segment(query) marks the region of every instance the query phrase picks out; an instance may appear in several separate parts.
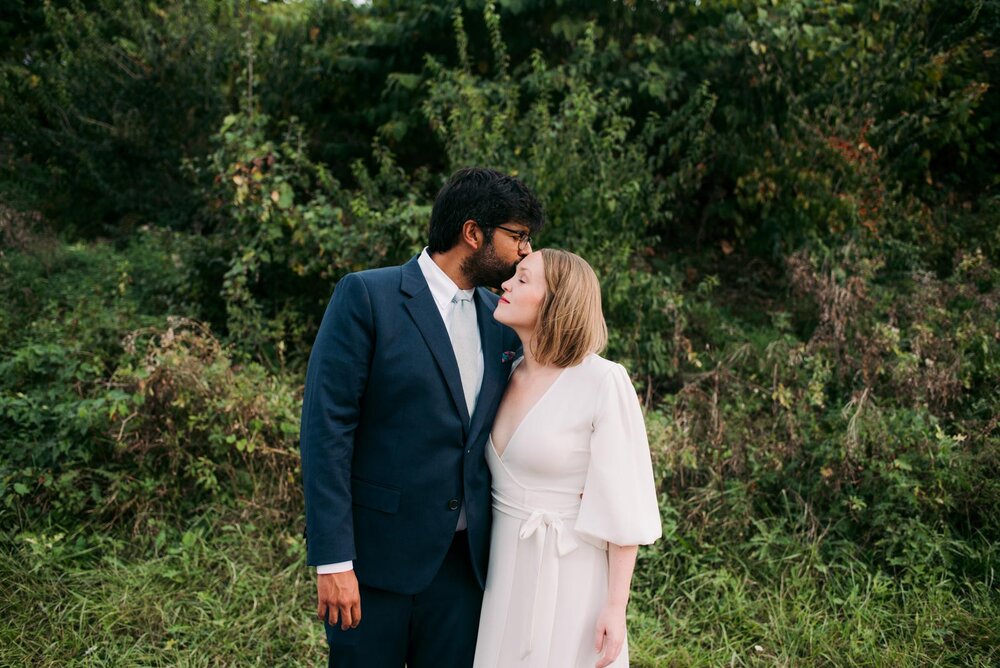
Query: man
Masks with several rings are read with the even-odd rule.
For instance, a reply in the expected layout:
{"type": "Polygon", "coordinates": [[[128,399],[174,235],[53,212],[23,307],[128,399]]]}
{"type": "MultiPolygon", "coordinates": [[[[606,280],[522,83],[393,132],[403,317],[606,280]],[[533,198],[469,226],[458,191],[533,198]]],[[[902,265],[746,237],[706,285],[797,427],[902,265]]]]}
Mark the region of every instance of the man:
{"type": "Polygon", "coordinates": [[[404,265],[346,275],[338,284],[321,325],[309,360],[301,426],[301,445],[308,542],[308,564],[317,566],[318,616],[325,620],[332,668],[372,667],[377,668],[469,668],[472,664],[488,556],[491,518],[490,481],[483,450],[509,374],[511,352],[520,346],[514,333],[491,318],[498,298],[480,285],[497,287],[514,273],[515,265],[531,251],[531,235],[542,226],[542,211],[534,195],[516,179],[485,168],[457,171],[437,195],[431,214],[428,247],[404,265]]]}

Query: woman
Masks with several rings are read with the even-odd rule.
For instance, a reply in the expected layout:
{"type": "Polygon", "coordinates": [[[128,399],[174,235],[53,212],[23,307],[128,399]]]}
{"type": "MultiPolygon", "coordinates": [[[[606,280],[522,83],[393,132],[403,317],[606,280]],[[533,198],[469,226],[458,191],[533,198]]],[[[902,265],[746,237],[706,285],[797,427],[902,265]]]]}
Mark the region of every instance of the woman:
{"type": "Polygon", "coordinates": [[[492,474],[493,518],[489,568],[476,649],[475,668],[584,668],[629,665],[625,634],[626,605],[638,544],[650,544],[662,534],[644,424],[635,391],[624,368],[597,355],[608,340],[597,278],[587,262],[570,252],[546,249],[527,255],[508,282],[493,317],[516,331],[524,345],[524,356],[516,360],[487,445],[487,459],[492,474]]]}

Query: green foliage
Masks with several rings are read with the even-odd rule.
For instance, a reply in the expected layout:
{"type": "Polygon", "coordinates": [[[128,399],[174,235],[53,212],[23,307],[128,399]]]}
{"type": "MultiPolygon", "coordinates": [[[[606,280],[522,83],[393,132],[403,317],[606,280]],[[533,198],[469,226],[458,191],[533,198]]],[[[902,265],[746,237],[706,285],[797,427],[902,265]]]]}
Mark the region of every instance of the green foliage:
{"type": "Polygon", "coordinates": [[[751,532],[756,517],[770,517],[782,509],[774,504],[786,494],[795,494],[833,537],[866,547],[870,560],[904,574],[912,570],[980,574],[984,563],[964,554],[965,542],[996,534],[1000,500],[995,485],[981,483],[1000,465],[1000,447],[993,418],[1000,410],[993,384],[1000,358],[1000,342],[996,340],[997,275],[980,253],[959,261],[965,273],[942,280],[920,271],[889,272],[885,255],[850,247],[834,251],[801,253],[788,259],[787,281],[798,296],[794,309],[771,312],[772,324],[760,332],[738,317],[700,301],[691,304],[691,335],[706,371],[693,374],[680,391],[664,400],[665,415],[654,414],[650,429],[657,466],[673,496],[687,503],[711,489],[736,484],[742,491],[730,521],[718,525],[717,517],[699,517],[714,533],[751,532]]]}
{"type": "Polygon", "coordinates": [[[4,190],[18,191],[27,207],[51,213],[62,225],[85,236],[108,233],[129,234],[141,223],[151,220],[173,227],[190,215],[190,196],[180,169],[182,156],[204,152],[209,135],[225,112],[233,88],[232,69],[241,49],[240,26],[230,1],[170,0],[162,3],[72,0],[40,3],[43,25],[27,24],[19,45],[0,62],[0,129],[6,156],[0,170],[4,190]]]}
{"type": "Polygon", "coordinates": [[[146,517],[181,512],[208,501],[245,498],[257,493],[273,499],[273,513],[290,512],[299,498],[296,443],[299,399],[291,386],[254,363],[233,367],[229,354],[206,329],[184,319],[163,319],[170,311],[198,312],[185,298],[184,288],[199,296],[198,286],[185,283],[191,263],[201,256],[189,239],[150,231],[121,253],[106,245],[51,246],[43,239],[0,259],[0,292],[9,306],[0,317],[4,348],[0,365],[0,517],[19,522],[79,522],[84,515],[141,523],[146,517]]]}
{"type": "Polygon", "coordinates": [[[124,353],[108,384],[120,399],[109,412],[117,459],[124,460],[131,475],[115,478],[106,495],[119,499],[112,512],[133,515],[136,523],[165,512],[177,512],[212,500],[256,497],[269,499],[270,510],[277,518],[293,512],[301,504],[297,442],[300,399],[280,377],[269,376],[261,366],[252,363],[234,366],[227,351],[211,335],[207,329],[193,322],[174,318],[164,330],[149,328],[131,333],[124,341],[124,353]]]}
{"type": "Polygon", "coordinates": [[[132,297],[133,274],[138,263],[143,284],[162,276],[165,282],[146,290],[166,296],[172,286],[169,256],[152,253],[118,254],[106,246],[58,246],[43,237],[34,248],[6,254],[0,262],[0,291],[7,306],[0,315],[3,355],[0,367],[0,474],[3,482],[1,514],[16,508],[29,512],[52,510],[49,501],[71,514],[93,502],[100,493],[90,483],[102,477],[101,466],[112,451],[106,434],[109,409],[122,397],[101,387],[117,355],[121,333],[146,320],[148,314],[132,297]],[[35,499],[36,494],[47,501],[36,506],[17,503],[19,496],[35,499]]]}
{"type": "MultiPolygon", "coordinates": [[[[405,173],[446,171],[468,156],[504,164],[488,151],[464,152],[455,135],[429,132],[423,112],[438,86],[426,58],[479,79],[495,62],[505,82],[523,88],[521,97],[505,94],[493,133],[510,129],[511,102],[533,102],[527,84],[540,69],[556,72],[569,63],[615,107],[614,114],[631,122],[630,140],[652,115],[680,119],[712,140],[688,141],[678,154],[696,161],[680,171],[675,159],[653,170],[657,180],[692,174],[681,194],[669,185],[651,212],[651,232],[672,246],[734,245],[773,259],[811,240],[889,231],[920,246],[944,267],[963,242],[974,241],[995,261],[997,225],[984,222],[996,209],[996,101],[998,10],[993,2],[828,2],[824,1],[695,3],[505,2],[485,13],[464,3],[378,2],[360,8],[348,3],[227,3],[184,0],[82,3],[72,0],[33,6],[21,2],[7,30],[17,36],[0,53],[0,130],[5,148],[3,192],[31,208],[43,208],[87,235],[105,231],[126,235],[146,219],[182,229],[197,225],[199,199],[178,169],[182,158],[198,159],[208,151],[210,136],[237,107],[283,121],[298,117],[304,149],[341,182],[356,187],[354,161],[368,158],[373,136],[391,150],[405,173]],[[703,119],[686,107],[708,91],[713,101],[703,119]],[[441,39],[457,16],[462,22],[463,44],[441,39]],[[585,55],[572,45],[583,38],[593,45],[585,55]]],[[[644,146],[649,157],[659,156],[683,131],[661,134],[644,146]]],[[[543,89],[562,97],[558,83],[543,89]]],[[[507,140],[525,149],[522,137],[507,140]]]]}
{"type": "Polygon", "coordinates": [[[316,320],[302,321],[301,314],[321,314],[337,279],[350,271],[404,261],[421,249],[430,207],[419,200],[419,175],[412,180],[395,165],[390,154],[376,146],[377,172],[371,175],[361,163],[354,164],[357,191],[345,191],[322,164],[311,161],[305,151],[302,126],[294,119],[271,129],[267,116],[254,113],[228,115],[213,140],[217,147],[207,160],[190,164],[189,169],[202,184],[202,196],[210,207],[204,223],[215,232],[216,249],[227,266],[222,289],[227,311],[227,337],[258,358],[284,363],[288,343],[294,355],[302,355],[310,345],[317,326],[316,320]],[[280,139],[269,139],[273,130],[280,139]]]}
{"type": "Polygon", "coordinates": [[[302,574],[296,433],[304,363],[335,281],[350,271],[405,261],[422,248],[433,195],[450,171],[472,163],[516,173],[539,194],[548,218],[537,245],[569,248],[591,261],[601,278],[612,356],[633,371],[647,414],[666,537],[640,554],[631,613],[632,665],[993,665],[998,661],[996,571],[1000,510],[1000,339],[997,58],[1000,17],[996,3],[795,0],[790,2],[382,2],[232,3],[190,0],[15,3],[0,22],[0,494],[2,611],[0,662],[60,665],[84,655],[108,664],[297,663],[323,651],[319,627],[303,627],[313,593],[302,574]],[[247,629],[264,630],[269,642],[247,644],[247,629]]]}
{"type": "Polygon", "coordinates": [[[429,59],[429,91],[424,110],[447,150],[450,168],[468,164],[488,165],[524,178],[545,204],[547,225],[539,242],[563,247],[587,257],[603,280],[605,312],[609,323],[611,353],[641,375],[669,375],[677,372],[677,341],[671,338],[682,317],[682,302],[670,273],[651,271],[650,259],[658,238],[651,232],[669,217],[664,208],[666,201],[683,199],[697,184],[697,163],[705,149],[705,124],[712,111],[713,99],[704,86],[691,103],[663,121],[654,116],[647,120],[638,137],[633,137],[635,122],[624,114],[629,102],[615,91],[602,88],[589,67],[596,47],[593,26],[583,35],[569,63],[549,68],[538,51],[533,56],[531,73],[519,82],[511,78],[498,15],[490,3],[485,10],[497,70],[493,78],[474,74],[468,58],[468,42],[461,13],[456,12],[455,21],[461,65],[451,70],[429,59]],[[649,167],[649,153],[657,136],[670,134],[657,166],[669,161],[674,170],[659,177],[649,167]]]}

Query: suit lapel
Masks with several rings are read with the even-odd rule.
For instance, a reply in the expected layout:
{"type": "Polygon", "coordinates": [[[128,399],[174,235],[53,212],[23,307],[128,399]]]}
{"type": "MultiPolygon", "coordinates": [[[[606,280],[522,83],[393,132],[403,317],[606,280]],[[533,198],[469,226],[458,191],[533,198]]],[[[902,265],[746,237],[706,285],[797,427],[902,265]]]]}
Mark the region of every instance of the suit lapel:
{"type": "Polygon", "coordinates": [[[497,395],[504,387],[503,376],[505,368],[502,359],[502,337],[501,325],[493,317],[493,308],[484,294],[486,289],[478,288],[476,294],[477,317],[484,360],[484,372],[482,384],[469,432],[474,435],[484,426],[484,422],[497,395]]]}
{"type": "Polygon", "coordinates": [[[437,306],[415,257],[402,266],[402,277],[401,290],[410,297],[404,304],[407,309],[441,370],[456,408],[462,417],[463,427],[467,432],[470,418],[466,404],[460,375],[452,344],[437,306]]]}

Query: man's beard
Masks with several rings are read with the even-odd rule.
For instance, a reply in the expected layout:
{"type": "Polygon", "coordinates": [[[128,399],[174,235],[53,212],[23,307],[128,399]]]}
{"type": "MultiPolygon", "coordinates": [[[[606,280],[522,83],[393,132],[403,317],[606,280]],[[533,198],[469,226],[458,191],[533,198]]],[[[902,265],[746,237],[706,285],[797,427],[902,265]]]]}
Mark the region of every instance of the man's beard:
{"type": "Polygon", "coordinates": [[[513,276],[517,265],[517,261],[507,264],[496,255],[496,251],[492,241],[488,241],[477,251],[462,262],[461,269],[466,278],[476,286],[483,286],[500,289],[502,283],[513,276]]]}

